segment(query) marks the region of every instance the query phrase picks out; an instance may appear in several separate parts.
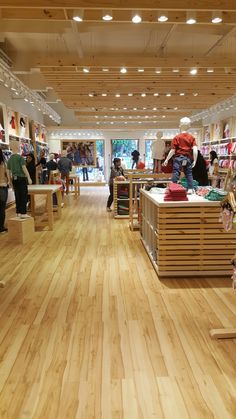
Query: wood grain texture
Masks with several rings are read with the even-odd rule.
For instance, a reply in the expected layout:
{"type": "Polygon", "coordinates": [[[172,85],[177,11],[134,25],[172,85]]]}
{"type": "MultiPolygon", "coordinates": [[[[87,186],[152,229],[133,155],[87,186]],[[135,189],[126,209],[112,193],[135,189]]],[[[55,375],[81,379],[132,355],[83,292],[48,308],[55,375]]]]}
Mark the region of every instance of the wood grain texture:
{"type": "MultiPolygon", "coordinates": [[[[141,243],[139,233],[130,231],[127,220],[114,220],[106,210],[107,188],[85,188],[78,200],[68,195],[60,220],[55,220],[54,231],[36,231],[34,242],[23,246],[9,242],[6,235],[0,235],[1,280],[5,280],[6,286],[0,289],[0,419],[93,419],[208,418],[236,418],[236,371],[235,340],[219,341],[210,339],[209,330],[213,328],[233,328],[236,324],[236,298],[228,278],[176,278],[159,280],[141,243]]],[[[11,217],[11,209],[6,216],[11,217]]]]}

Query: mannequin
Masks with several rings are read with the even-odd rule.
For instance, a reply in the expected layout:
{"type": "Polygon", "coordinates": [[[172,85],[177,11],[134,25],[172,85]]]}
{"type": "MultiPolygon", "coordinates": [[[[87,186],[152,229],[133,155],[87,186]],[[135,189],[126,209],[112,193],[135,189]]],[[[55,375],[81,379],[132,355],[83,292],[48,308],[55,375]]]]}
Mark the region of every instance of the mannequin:
{"type": "Polygon", "coordinates": [[[156,173],[160,173],[161,171],[161,163],[164,158],[165,144],[165,143],[162,137],[163,137],[163,132],[159,131],[156,134],[156,140],[154,140],[151,147],[153,163],[153,172],[156,173]]]}
{"type": "Polygon", "coordinates": [[[27,184],[33,184],[28,171],[26,167],[26,163],[23,157],[19,155],[19,143],[14,141],[11,145],[12,153],[13,153],[7,163],[7,168],[10,179],[14,189],[16,205],[16,212],[18,217],[23,218],[31,218],[26,214],[27,210],[27,199],[28,191],[27,184]]]}
{"type": "Polygon", "coordinates": [[[185,117],[180,120],[180,134],[174,137],[171,144],[171,148],[166,159],[163,164],[167,166],[169,159],[174,156],[173,165],[172,182],[177,183],[179,179],[182,167],[187,180],[188,189],[188,193],[193,193],[193,182],[192,169],[195,165],[197,160],[198,152],[195,138],[190,134],[188,133],[191,123],[191,119],[185,117]]]}

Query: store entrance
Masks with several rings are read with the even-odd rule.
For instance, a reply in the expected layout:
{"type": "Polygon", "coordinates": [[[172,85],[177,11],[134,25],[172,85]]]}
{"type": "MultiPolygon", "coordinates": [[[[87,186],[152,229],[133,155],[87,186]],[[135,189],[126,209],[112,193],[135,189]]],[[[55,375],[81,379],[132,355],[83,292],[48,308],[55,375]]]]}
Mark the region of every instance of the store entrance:
{"type": "Polygon", "coordinates": [[[131,154],[135,149],[138,150],[139,144],[139,140],[125,139],[114,139],[116,140],[111,140],[112,160],[112,162],[115,157],[118,157],[122,159],[122,164],[123,168],[127,169],[131,169],[132,163],[132,158],[131,154]]]}

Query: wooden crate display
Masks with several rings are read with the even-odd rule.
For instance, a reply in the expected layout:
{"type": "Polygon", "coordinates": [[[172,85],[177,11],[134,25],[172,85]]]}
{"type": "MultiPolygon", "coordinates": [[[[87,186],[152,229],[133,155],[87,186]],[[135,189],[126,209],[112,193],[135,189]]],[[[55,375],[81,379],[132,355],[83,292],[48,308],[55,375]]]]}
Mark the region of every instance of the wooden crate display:
{"type": "Polygon", "coordinates": [[[214,206],[202,206],[170,207],[158,206],[147,198],[142,196],[142,241],[159,276],[170,276],[213,275],[217,276],[222,275],[230,275],[232,271],[230,260],[235,251],[236,231],[232,230],[228,232],[224,231],[219,221],[220,208],[218,203],[214,206]]]}

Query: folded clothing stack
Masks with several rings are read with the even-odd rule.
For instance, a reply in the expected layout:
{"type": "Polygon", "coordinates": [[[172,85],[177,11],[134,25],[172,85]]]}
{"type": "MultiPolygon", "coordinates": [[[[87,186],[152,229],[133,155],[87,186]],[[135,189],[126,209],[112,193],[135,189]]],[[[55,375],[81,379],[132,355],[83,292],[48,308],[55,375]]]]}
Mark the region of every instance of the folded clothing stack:
{"type": "Polygon", "coordinates": [[[182,186],[178,184],[174,183],[171,183],[169,184],[164,197],[164,201],[188,201],[187,194],[187,190],[182,186]]]}

